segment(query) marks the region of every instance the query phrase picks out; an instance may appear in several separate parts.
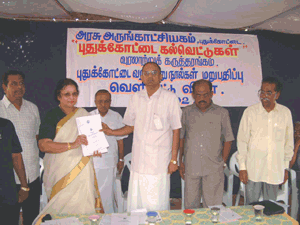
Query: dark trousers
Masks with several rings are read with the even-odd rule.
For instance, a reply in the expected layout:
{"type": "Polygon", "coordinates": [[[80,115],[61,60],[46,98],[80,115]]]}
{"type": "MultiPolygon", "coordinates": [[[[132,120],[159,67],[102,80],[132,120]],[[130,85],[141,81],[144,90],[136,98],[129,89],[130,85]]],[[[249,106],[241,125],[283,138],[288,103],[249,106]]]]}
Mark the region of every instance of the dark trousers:
{"type": "Polygon", "coordinates": [[[19,219],[20,213],[16,211],[16,205],[12,205],[0,203],[0,218],[1,222],[0,223],[3,224],[18,225],[19,223],[19,219]]]}
{"type": "MultiPolygon", "coordinates": [[[[40,203],[40,193],[41,191],[40,178],[37,178],[36,180],[28,184],[28,185],[30,189],[28,198],[23,202],[16,205],[15,209],[19,214],[21,207],[22,209],[23,223],[23,225],[32,225],[33,221],[37,217],[39,213],[40,203]]],[[[17,191],[19,192],[21,186],[17,184],[17,191]]]]}

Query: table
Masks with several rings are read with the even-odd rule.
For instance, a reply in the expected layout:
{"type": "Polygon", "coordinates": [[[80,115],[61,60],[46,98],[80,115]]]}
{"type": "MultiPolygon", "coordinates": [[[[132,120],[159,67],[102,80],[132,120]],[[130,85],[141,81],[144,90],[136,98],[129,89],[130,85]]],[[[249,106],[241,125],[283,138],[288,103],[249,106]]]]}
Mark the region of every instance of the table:
{"type": "MultiPolygon", "coordinates": [[[[287,213],[277,215],[269,216],[264,216],[264,220],[261,222],[256,222],[254,218],[254,214],[253,207],[248,205],[249,206],[235,206],[230,208],[241,216],[242,216],[242,219],[227,224],[230,225],[257,225],[261,224],[292,225],[299,223],[291,217],[287,213]]],[[[160,214],[163,220],[159,225],[184,225],[185,216],[182,210],[172,210],[168,211],[159,211],[160,214]]],[[[196,209],[193,218],[193,224],[214,224],[210,220],[211,216],[208,208],[204,208],[200,209],[196,209]]],[[[75,216],[85,225],[90,225],[90,222],[88,218],[89,215],[68,214],[60,215],[52,215],[53,219],[59,219],[67,217],[75,216]]],[[[101,216],[104,214],[97,214],[101,216]]]]}

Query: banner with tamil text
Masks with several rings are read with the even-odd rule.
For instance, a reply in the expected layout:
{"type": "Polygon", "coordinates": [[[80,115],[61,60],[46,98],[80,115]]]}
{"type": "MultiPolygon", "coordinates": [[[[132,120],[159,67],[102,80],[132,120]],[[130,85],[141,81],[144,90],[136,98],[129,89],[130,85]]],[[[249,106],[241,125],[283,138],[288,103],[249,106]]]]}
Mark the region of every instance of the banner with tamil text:
{"type": "Polygon", "coordinates": [[[214,94],[213,99],[214,103],[224,106],[249,106],[259,101],[257,92],[260,88],[262,77],[258,38],[254,35],[208,33],[147,31],[121,30],[110,30],[86,28],[69,28],[67,36],[67,77],[75,80],[79,86],[80,93],[77,106],[82,107],[94,107],[94,96],[98,89],[107,89],[112,95],[112,107],[126,107],[129,99],[132,94],[145,88],[140,78],[142,65],[149,61],[153,61],[159,64],[162,70],[163,78],[161,82],[162,87],[176,93],[182,107],[193,103],[192,92],[192,83],[200,78],[212,81],[214,94]]]}

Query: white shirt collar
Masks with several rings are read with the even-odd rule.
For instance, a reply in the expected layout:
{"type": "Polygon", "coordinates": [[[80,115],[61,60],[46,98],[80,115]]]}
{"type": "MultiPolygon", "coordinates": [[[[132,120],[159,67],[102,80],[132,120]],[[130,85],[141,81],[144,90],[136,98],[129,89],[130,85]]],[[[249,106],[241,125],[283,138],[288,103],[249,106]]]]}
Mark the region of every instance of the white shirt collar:
{"type": "Polygon", "coordinates": [[[94,110],[90,112],[93,112],[95,114],[99,114],[101,118],[102,117],[103,118],[105,117],[109,116],[111,109],[108,109],[108,110],[107,114],[103,117],[101,116],[101,115],[98,110],[97,108],[94,110]]]}
{"type": "MultiPolygon", "coordinates": [[[[12,104],[8,99],[6,95],[5,94],[2,100],[3,103],[6,108],[8,108],[10,104],[12,104]]],[[[22,100],[22,105],[23,105],[25,101],[24,100],[23,98],[22,100]]]]}
{"type": "Polygon", "coordinates": [[[9,105],[12,104],[8,99],[6,95],[5,94],[2,100],[2,101],[6,108],[8,108],[9,105]]]}
{"type": "MultiPolygon", "coordinates": [[[[159,96],[162,90],[162,89],[161,85],[159,88],[151,97],[155,96],[159,96]]],[[[146,87],[140,92],[146,97],[149,98],[146,87]]]]}
{"type": "MultiPolygon", "coordinates": [[[[261,102],[260,103],[259,108],[259,112],[262,113],[266,112],[267,113],[266,109],[264,108],[261,102]]],[[[275,100],[275,106],[273,110],[271,111],[276,111],[277,113],[278,109],[277,103],[275,100]]]]}

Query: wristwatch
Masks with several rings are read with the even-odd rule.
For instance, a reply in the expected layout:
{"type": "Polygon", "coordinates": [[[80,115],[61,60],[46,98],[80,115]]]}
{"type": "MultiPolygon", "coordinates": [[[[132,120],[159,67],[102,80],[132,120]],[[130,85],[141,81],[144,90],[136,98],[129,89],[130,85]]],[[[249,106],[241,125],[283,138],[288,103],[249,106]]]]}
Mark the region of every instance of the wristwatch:
{"type": "Polygon", "coordinates": [[[22,190],[27,192],[31,189],[29,187],[25,188],[27,187],[21,187],[22,190]]]}
{"type": "Polygon", "coordinates": [[[171,159],[171,163],[176,164],[177,164],[177,161],[171,159]]]}
{"type": "Polygon", "coordinates": [[[124,162],[124,159],[119,159],[119,161],[124,162]]]}

